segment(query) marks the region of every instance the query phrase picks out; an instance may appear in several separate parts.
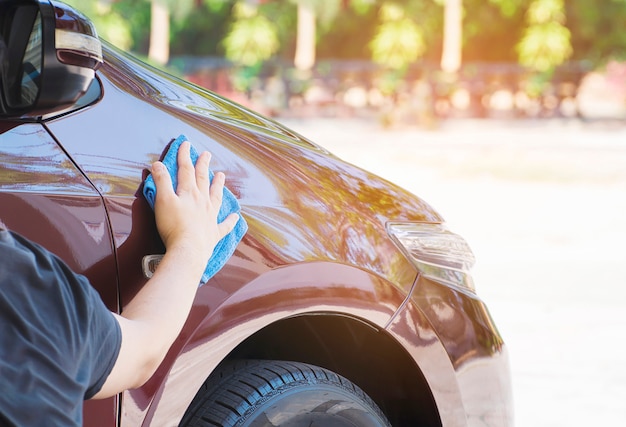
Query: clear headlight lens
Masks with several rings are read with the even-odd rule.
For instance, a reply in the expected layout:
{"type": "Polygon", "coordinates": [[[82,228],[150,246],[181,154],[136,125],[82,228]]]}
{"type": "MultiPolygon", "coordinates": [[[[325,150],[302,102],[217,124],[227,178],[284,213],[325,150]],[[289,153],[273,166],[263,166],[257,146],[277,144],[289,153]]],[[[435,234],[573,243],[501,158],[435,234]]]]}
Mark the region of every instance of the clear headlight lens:
{"type": "Polygon", "coordinates": [[[466,241],[460,236],[448,230],[444,224],[438,224],[407,222],[391,222],[387,224],[388,234],[400,249],[415,266],[423,276],[433,280],[447,285],[474,292],[474,287],[470,271],[475,262],[473,253],[466,241]]]}

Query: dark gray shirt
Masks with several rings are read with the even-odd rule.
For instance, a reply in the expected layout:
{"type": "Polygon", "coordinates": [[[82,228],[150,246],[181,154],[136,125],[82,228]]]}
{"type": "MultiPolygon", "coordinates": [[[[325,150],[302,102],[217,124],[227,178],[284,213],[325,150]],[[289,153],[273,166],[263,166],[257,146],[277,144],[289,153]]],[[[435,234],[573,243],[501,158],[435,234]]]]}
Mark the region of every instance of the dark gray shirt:
{"type": "Polygon", "coordinates": [[[86,278],[71,271],[65,263],[40,246],[14,233],[0,229],[0,426],[82,426],[82,401],[90,398],[99,391],[114,365],[121,345],[121,331],[117,322],[86,278]]]}

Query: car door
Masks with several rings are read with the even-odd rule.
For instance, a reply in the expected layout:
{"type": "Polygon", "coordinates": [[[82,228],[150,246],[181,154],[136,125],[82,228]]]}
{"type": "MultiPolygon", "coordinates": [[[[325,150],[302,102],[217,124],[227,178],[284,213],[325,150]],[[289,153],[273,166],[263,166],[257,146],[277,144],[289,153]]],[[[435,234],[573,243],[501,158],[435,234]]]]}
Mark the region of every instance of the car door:
{"type": "MultiPolygon", "coordinates": [[[[93,186],[61,148],[41,123],[26,123],[14,127],[0,121],[0,218],[8,228],[43,246],[64,260],[75,272],[85,275],[100,294],[107,307],[115,312],[119,312],[117,275],[109,223],[102,199],[93,186]]],[[[118,397],[95,401],[85,401],[85,426],[116,426],[118,397]]]]}

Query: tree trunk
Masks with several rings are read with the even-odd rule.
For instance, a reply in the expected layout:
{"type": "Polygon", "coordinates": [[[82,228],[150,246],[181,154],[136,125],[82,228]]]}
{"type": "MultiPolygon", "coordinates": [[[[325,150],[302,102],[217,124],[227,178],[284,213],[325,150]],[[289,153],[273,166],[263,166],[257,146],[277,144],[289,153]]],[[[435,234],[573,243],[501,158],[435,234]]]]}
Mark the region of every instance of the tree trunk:
{"type": "Polygon", "coordinates": [[[299,3],[297,8],[298,12],[297,21],[297,39],[294,64],[298,70],[310,70],[315,63],[316,33],[316,19],[315,14],[311,6],[307,4],[299,3]]]}
{"type": "Polygon", "coordinates": [[[444,32],[443,49],[441,63],[442,70],[453,73],[458,71],[461,65],[462,39],[462,0],[445,0],[444,13],[444,32]]]}
{"type": "Polygon", "coordinates": [[[152,60],[159,64],[165,65],[169,59],[169,47],[170,25],[170,14],[166,5],[156,0],[152,0],[151,5],[151,17],[150,40],[148,56],[152,60]]]}

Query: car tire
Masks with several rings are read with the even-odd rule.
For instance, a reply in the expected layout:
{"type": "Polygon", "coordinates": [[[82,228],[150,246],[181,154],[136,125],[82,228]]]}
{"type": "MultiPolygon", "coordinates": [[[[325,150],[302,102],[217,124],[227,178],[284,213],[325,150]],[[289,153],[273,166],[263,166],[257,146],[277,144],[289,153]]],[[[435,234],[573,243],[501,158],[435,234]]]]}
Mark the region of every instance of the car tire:
{"type": "Polygon", "coordinates": [[[313,365],[295,362],[260,360],[243,360],[228,362],[218,368],[205,383],[185,416],[181,425],[197,427],[217,426],[228,427],[386,427],[392,426],[377,405],[356,385],[332,371],[313,365]]]}

